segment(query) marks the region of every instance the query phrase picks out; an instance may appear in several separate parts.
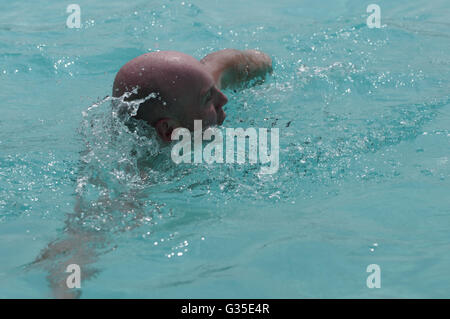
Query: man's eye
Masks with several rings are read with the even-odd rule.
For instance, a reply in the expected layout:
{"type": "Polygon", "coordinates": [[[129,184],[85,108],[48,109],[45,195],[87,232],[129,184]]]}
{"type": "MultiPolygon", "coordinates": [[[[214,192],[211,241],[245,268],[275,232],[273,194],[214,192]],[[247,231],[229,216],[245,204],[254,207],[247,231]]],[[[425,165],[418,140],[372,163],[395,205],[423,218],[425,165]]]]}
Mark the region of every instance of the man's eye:
{"type": "Polygon", "coordinates": [[[207,102],[211,100],[212,96],[211,91],[209,91],[206,96],[205,98],[205,102],[207,102]]]}

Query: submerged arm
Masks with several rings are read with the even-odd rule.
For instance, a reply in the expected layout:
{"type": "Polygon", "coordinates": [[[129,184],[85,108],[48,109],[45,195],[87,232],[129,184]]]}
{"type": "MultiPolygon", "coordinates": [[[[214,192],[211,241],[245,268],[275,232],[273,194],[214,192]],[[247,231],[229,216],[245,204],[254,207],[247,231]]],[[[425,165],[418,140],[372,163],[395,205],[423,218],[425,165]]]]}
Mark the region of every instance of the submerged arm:
{"type": "Polygon", "coordinates": [[[236,86],[257,77],[264,77],[268,72],[272,72],[272,59],[266,54],[256,50],[247,50],[243,51],[232,49],[225,49],[210,54],[204,57],[201,61],[210,71],[214,78],[218,87],[223,89],[224,88],[236,86]]]}

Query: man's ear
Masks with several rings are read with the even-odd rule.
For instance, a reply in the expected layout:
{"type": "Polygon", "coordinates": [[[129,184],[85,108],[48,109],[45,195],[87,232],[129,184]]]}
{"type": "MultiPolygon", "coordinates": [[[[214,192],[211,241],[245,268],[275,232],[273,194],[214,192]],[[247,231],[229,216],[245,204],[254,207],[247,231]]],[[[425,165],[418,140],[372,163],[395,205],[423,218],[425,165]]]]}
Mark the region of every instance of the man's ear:
{"type": "Polygon", "coordinates": [[[167,142],[171,142],[171,135],[174,129],[179,127],[178,123],[174,120],[170,118],[165,118],[158,120],[154,126],[160,138],[167,142]]]}

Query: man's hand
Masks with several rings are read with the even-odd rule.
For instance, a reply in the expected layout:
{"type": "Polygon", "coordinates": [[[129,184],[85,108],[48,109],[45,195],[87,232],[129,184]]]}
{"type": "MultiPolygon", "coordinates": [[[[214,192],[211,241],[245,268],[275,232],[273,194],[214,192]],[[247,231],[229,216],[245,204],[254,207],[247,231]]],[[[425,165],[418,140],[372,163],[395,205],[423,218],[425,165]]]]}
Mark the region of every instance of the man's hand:
{"type": "Polygon", "coordinates": [[[217,86],[221,89],[240,85],[252,79],[260,77],[264,77],[267,73],[272,72],[272,59],[266,54],[256,50],[247,50],[243,51],[232,49],[224,49],[210,54],[204,57],[201,61],[210,71],[215,81],[217,86]]]}

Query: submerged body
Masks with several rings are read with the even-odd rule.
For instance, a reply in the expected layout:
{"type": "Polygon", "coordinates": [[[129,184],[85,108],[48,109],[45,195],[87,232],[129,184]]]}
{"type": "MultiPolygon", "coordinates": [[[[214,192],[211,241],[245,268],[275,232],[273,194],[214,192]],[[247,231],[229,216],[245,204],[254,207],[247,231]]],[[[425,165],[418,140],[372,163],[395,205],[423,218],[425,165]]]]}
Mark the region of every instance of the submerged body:
{"type": "MultiPolygon", "coordinates": [[[[167,51],[144,54],[130,61],[120,69],[114,81],[113,96],[118,98],[128,92],[127,100],[145,99],[141,104],[135,117],[145,121],[156,129],[159,136],[165,141],[170,141],[172,131],[176,128],[183,127],[194,131],[194,120],[202,120],[204,128],[222,123],[226,117],[222,108],[227,102],[226,96],[221,92],[222,88],[234,86],[258,76],[262,76],[271,70],[271,59],[265,54],[255,51],[222,50],[211,54],[199,61],[188,55],[179,52],[167,51]]],[[[76,220],[82,220],[83,215],[98,216],[104,214],[104,207],[111,207],[111,211],[117,209],[124,212],[130,209],[139,209],[138,190],[132,189],[122,195],[127,199],[122,202],[111,198],[107,195],[91,202],[87,200],[87,210],[83,196],[77,196],[73,214],[69,215],[65,223],[64,235],[49,244],[29,266],[40,265],[48,271],[47,279],[55,298],[79,298],[81,290],[68,288],[66,279],[68,275],[66,271],[68,265],[75,264],[81,268],[81,282],[86,280],[97,274],[97,269],[92,266],[100,253],[99,247],[103,247],[107,241],[105,233],[90,230],[80,225],[76,220]]],[[[103,181],[96,179],[92,184],[103,185],[103,181]]]]}

